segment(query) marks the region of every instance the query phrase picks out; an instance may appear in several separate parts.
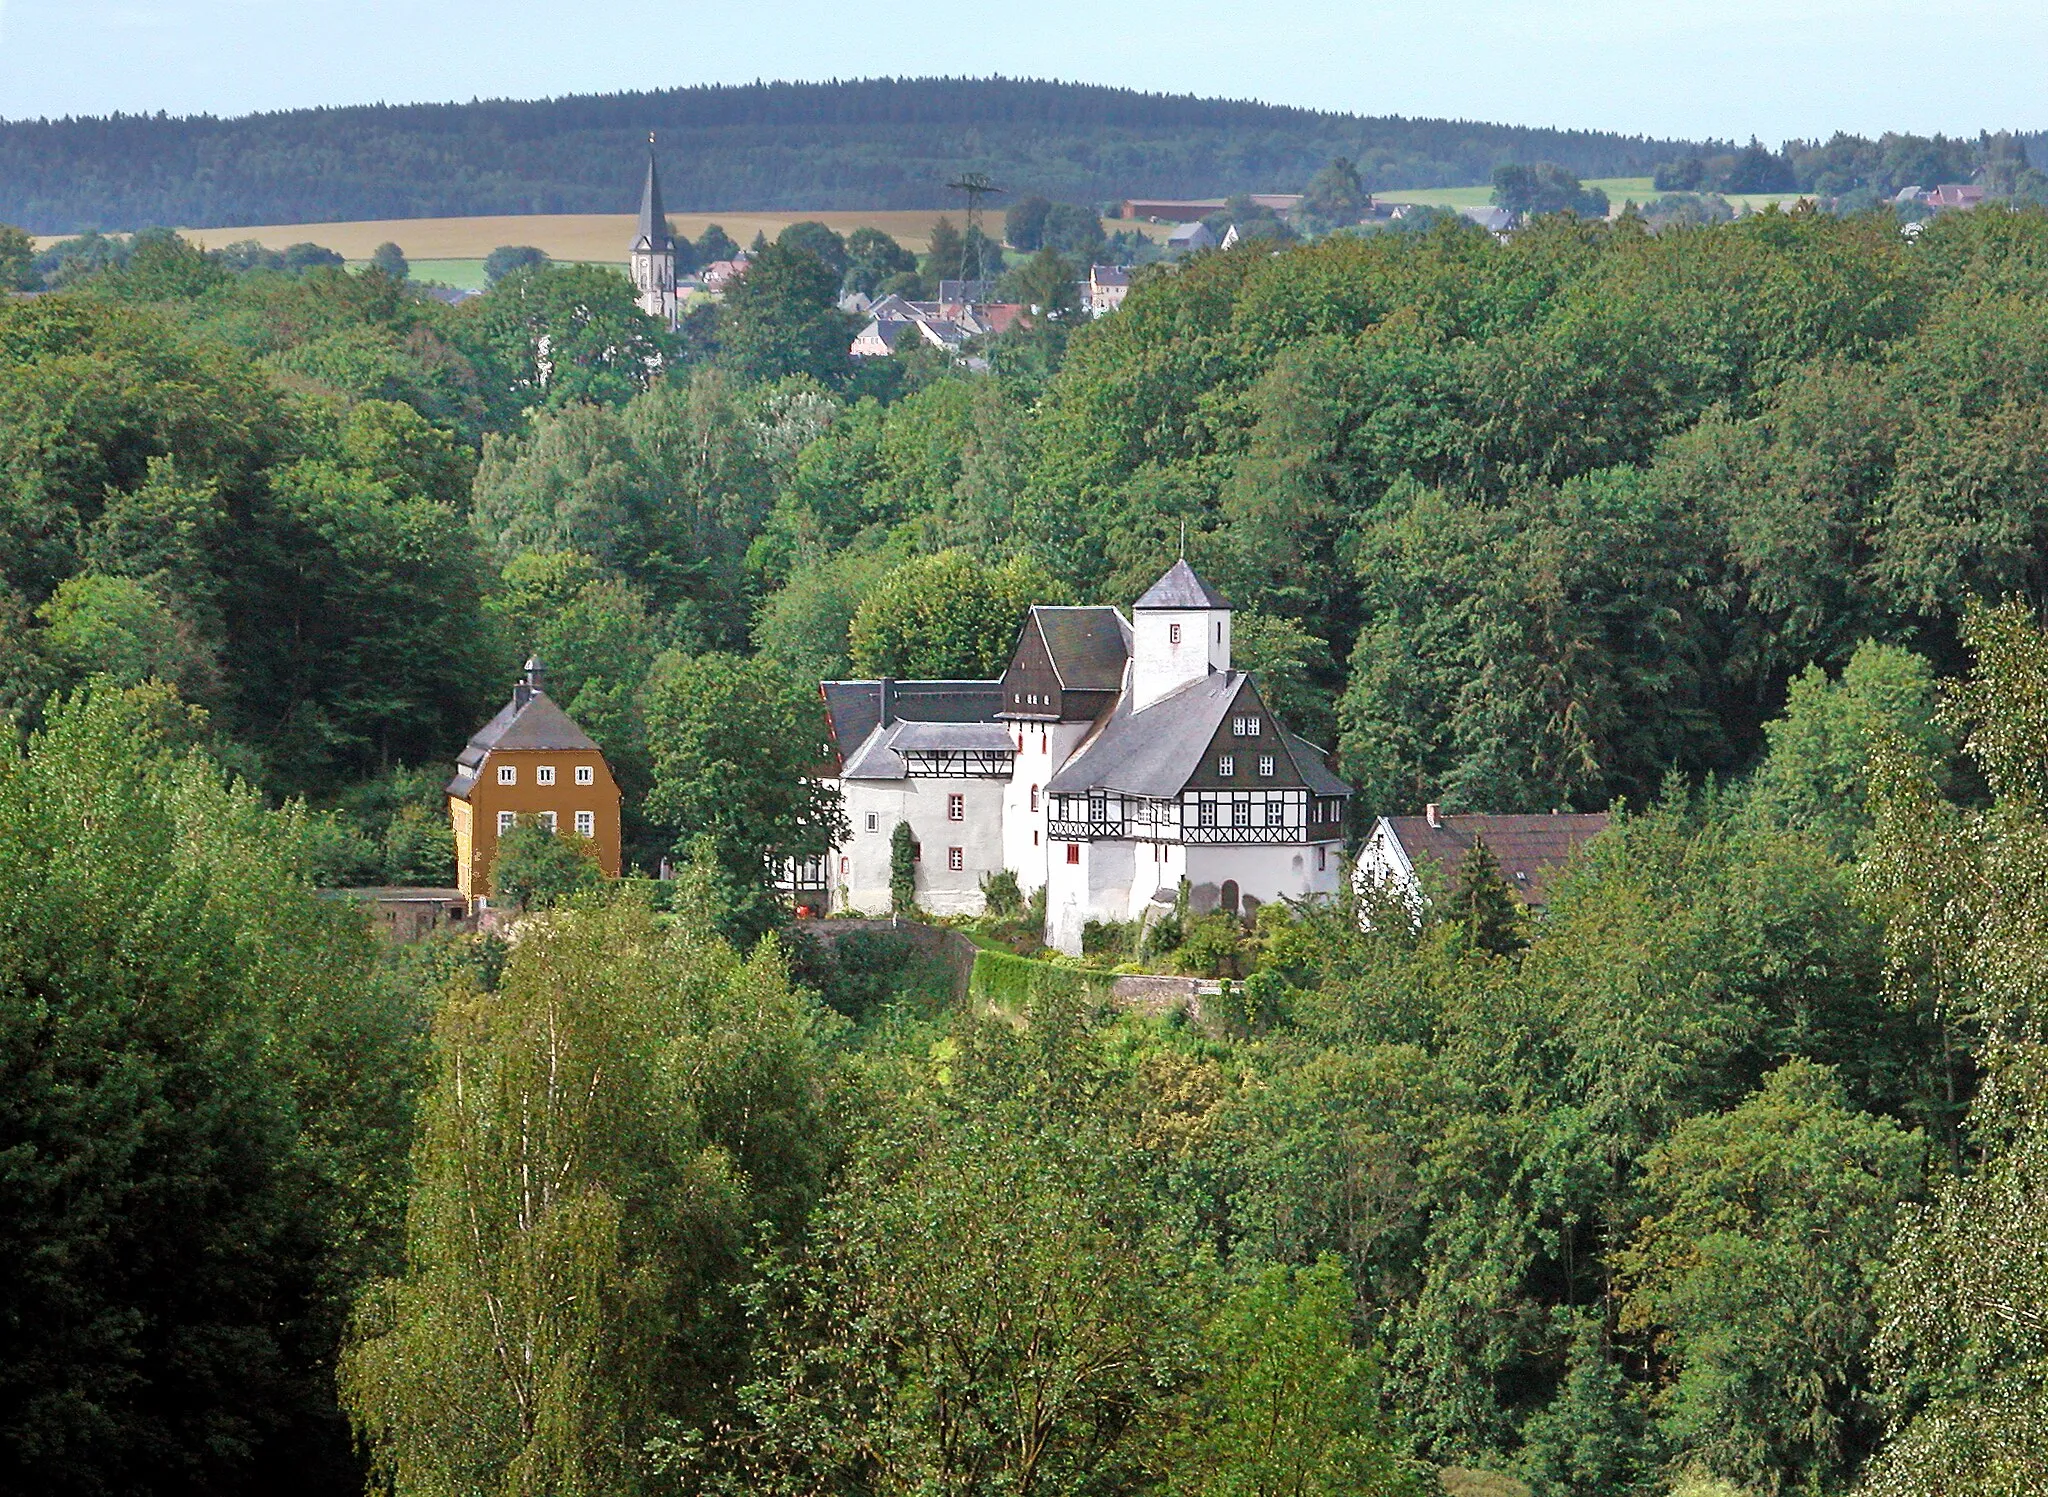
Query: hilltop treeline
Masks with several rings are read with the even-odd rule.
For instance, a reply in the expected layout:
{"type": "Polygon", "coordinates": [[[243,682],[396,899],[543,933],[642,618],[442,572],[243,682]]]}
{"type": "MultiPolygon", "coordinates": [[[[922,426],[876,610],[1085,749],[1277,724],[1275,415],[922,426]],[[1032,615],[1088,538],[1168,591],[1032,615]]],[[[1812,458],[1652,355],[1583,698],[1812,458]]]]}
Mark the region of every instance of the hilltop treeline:
{"type": "Polygon", "coordinates": [[[1254,191],[1296,191],[1334,155],[1354,158],[1377,187],[1482,183],[1502,160],[1555,160],[1585,177],[1643,172],[1691,146],[1604,133],[1339,114],[1066,83],[995,79],[879,79],[828,83],[767,83],[549,100],[305,110],[235,119],[124,117],[0,123],[0,218],[41,233],[490,214],[629,212],[637,201],[646,132],[659,132],[667,202],[672,211],[929,208],[949,201],[946,185],[964,171],[986,171],[1011,190],[1086,204],[1132,196],[1215,196],[1254,191]]]}
{"type": "MultiPolygon", "coordinates": [[[[1761,214],[1715,228],[1538,218],[1504,242],[1455,219],[1148,268],[1117,314],[1082,324],[1055,303],[985,348],[985,373],[925,350],[855,368],[822,228],[764,248],[727,299],[670,336],[610,270],[535,264],[448,308],[380,270],[234,268],[161,234],[0,318],[0,699],[17,731],[0,765],[0,1240],[5,1253],[0,1473],[36,1491],[322,1491],[879,1492],[1421,1497],[1430,1482],[1551,1497],[1999,1494],[2048,1486],[2038,1315],[2047,1098],[2039,1007],[2048,582],[2048,212],[1941,214],[1909,240],[1891,215],[1761,214]],[[1093,930],[1095,955],[1231,980],[1193,1020],[1115,1013],[1071,969],[1035,967],[1028,1012],[968,1013],[907,948],[797,935],[769,897],[782,860],[817,853],[838,812],[818,785],[820,674],[965,675],[1002,656],[1030,599],[1127,603],[1184,544],[1239,609],[1233,647],[1292,721],[1331,739],[1365,811],[1613,809],[1617,816],[1529,915],[1487,857],[1446,872],[1417,911],[1363,888],[1336,905],[1093,930]],[[683,874],[595,892],[572,849],[498,892],[553,911],[512,946],[463,939],[381,954],[323,884],[448,881],[441,775],[529,649],[620,773],[633,861],[683,874]]],[[[1029,947],[1031,911],[995,885],[982,942],[1029,947]]]]}

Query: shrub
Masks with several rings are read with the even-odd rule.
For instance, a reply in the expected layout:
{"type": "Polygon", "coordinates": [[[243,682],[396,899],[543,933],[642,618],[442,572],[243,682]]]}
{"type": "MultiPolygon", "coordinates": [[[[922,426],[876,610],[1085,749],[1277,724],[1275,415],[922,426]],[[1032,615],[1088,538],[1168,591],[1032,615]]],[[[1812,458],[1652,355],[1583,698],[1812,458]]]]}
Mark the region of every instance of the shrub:
{"type": "Polygon", "coordinates": [[[1084,955],[1106,957],[1116,960],[1126,959],[1136,952],[1138,929],[1136,922],[1089,920],[1083,928],[1082,947],[1084,955]]]}
{"type": "Polygon", "coordinates": [[[908,821],[899,821],[891,833],[891,864],[890,887],[892,913],[901,916],[915,909],[915,867],[918,849],[908,821]]]}
{"type": "Polygon", "coordinates": [[[988,914],[1001,916],[1013,916],[1023,913],[1024,900],[1015,872],[1004,867],[982,877],[981,886],[988,914]]]}
{"type": "Polygon", "coordinates": [[[1179,968],[1190,975],[1213,977],[1230,977],[1242,975],[1244,932],[1242,924],[1236,917],[1224,912],[1214,912],[1189,922],[1177,954],[1179,968]]]}

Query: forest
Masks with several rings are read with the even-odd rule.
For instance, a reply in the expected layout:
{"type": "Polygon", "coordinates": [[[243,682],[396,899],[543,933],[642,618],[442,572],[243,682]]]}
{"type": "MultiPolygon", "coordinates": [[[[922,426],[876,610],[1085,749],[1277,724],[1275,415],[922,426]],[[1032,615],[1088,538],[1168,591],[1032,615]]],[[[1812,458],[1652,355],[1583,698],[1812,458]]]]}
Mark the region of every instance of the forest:
{"type": "MultiPolygon", "coordinates": [[[[162,232],[0,312],[0,1264],[0,1486],[57,1493],[789,1494],[925,1492],[1223,1497],[2002,1497],[2048,1489],[2048,1075],[2037,976],[2048,957],[2048,211],[2002,206],[1933,217],[1769,211],[1708,227],[1536,214],[1505,240],[1448,217],[1145,266],[1119,312],[1086,321],[1050,247],[1017,266],[1048,298],[968,368],[930,351],[855,364],[835,298],[861,263],[951,269],[798,225],[672,335],[609,269],[532,263],[451,307],[387,269],[232,262],[162,232]],[[1065,979],[975,995],[900,937],[807,934],[774,898],[775,870],[831,834],[819,676],[971,674],[1004,657],[1028,601],[1128,602],[1176,553],[1237,603],[1239,653],[1292,724],[1331,748],[1362,812],[1612,810],[1533,913],[1477,858],[1410,907],[1368,883],[1333,901],[1190,922],[1171,961],[1225,981],[1196,1011],[1121,1008],[1086,979],[1106,961],[1026,964],[1065,979]],[[380,942],[341,887],[448,880],[447,765],[533,651],[626,788],[629,877],[606,883],[531,850],[517,935],[380,942]]],[[[995,945],[1029,924],[1010,899],[963,933],[995,945]]]]}
{"type": "Polygon", "coordinates": [[[1690,154],[1689,144],[1594,132],[1340,114],[1051,81],[924,78],[711,86],[597,97],[320,109],[228,119],[143,117],[0,121],[0,219],[43,233],[497,214],[630,212],[637,202],[647,132],[659,133],[666,200],[672,212],[932,208],[949,202],[946,186],[964,171],[988,172],[1005,188],[1093,206],[1135,195],[1181,197],[1296,191],[1331,156],[1356,159],[1378,188],[1482,183],[1501,160],[1551,159],[1584,176],[1647,175],[1656,163],[1690,154]]]}

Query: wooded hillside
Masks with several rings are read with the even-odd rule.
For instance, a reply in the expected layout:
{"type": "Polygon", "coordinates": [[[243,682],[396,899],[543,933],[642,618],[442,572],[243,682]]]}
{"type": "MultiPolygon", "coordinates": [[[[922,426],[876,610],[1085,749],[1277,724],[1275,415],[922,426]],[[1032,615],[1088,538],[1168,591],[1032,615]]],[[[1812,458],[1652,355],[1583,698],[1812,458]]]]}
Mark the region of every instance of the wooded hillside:
{"type": "Polygon", "coordinates": [[[1218,196],[1241,191],[1298,191],[1332,156],[1352,157],[1377,187],[1482,183],[1503,160],[1554,160],[1587,177],[1643,173],[1686,147],[1622,135],[1339,114],[1075,84],[999,79],[883,79],[827,83],[767,83],[548,100],[307,110],[226,120],[135,117],[0,123],[0,218],[40,233],[491,214],[625,212],[637,204],[646,132],[659,132],[667,205],[674,211],[930,208],[948,203],[945,184],[967,170],[987,171],[1008,188],[1086,204],[1129,196],[1218,196]]]}

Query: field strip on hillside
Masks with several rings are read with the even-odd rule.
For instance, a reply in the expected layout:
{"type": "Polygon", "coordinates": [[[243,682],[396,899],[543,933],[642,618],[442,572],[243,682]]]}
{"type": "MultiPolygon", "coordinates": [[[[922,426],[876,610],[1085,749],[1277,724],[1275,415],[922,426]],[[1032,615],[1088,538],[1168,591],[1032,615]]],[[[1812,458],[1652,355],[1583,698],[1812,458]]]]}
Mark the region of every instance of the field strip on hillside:
{"type": "MultiPolygon", "coordinates": [[[[384,242],[396,243],[412,261],[476,261],[503,245],[532,245],[561,260],[624,264],[638,222],[633,214],[585,215],[514,215],[217,227],[178,230],[183,236],[208,250],[251,239],[274,251],[307,241],[334,250],[350,260],[364,261],[384,242]]],[[[865,225],[879,228],[916,253],[927,250],[933,222],[946,215],[958,228],[965,220],[959,206],[944,209],[830,212],[818,211],[672,213],[667,216],[676,231],[696,240],[712,222],[744,246],[759,232],[772,239],[788,224],[805,220],[821,221],[843,235],[865,225]]],[[[1162,238],[1172,227],[1104,220],[1105,231],[1135,229],[1162,238]]],[[[987,217],[991,229],[1000,232],[1001,212],[992,210],[987,217]]],[[[70,236],[37,236],[38,249],[70,236]]]]}
{"type": "MultiPolygon", "coordinates": [[[[1415,204],[1451,208],[1483,207],[1492,204],[1492,189],[1490,185],[1467,187],[1374,190],[1373,196],[1378,202],[1415,204]]],[[[1641,205],[1661,196],[1650,176],[1586,180],[1585,187],[1603,189],[1615,210],[1631,199],[1641,205]]],[[[1788,203],[1811,193],[1785,192],[1718,194],[1732,206],[1759,209],[1771,203],[1788,203]]]]}

